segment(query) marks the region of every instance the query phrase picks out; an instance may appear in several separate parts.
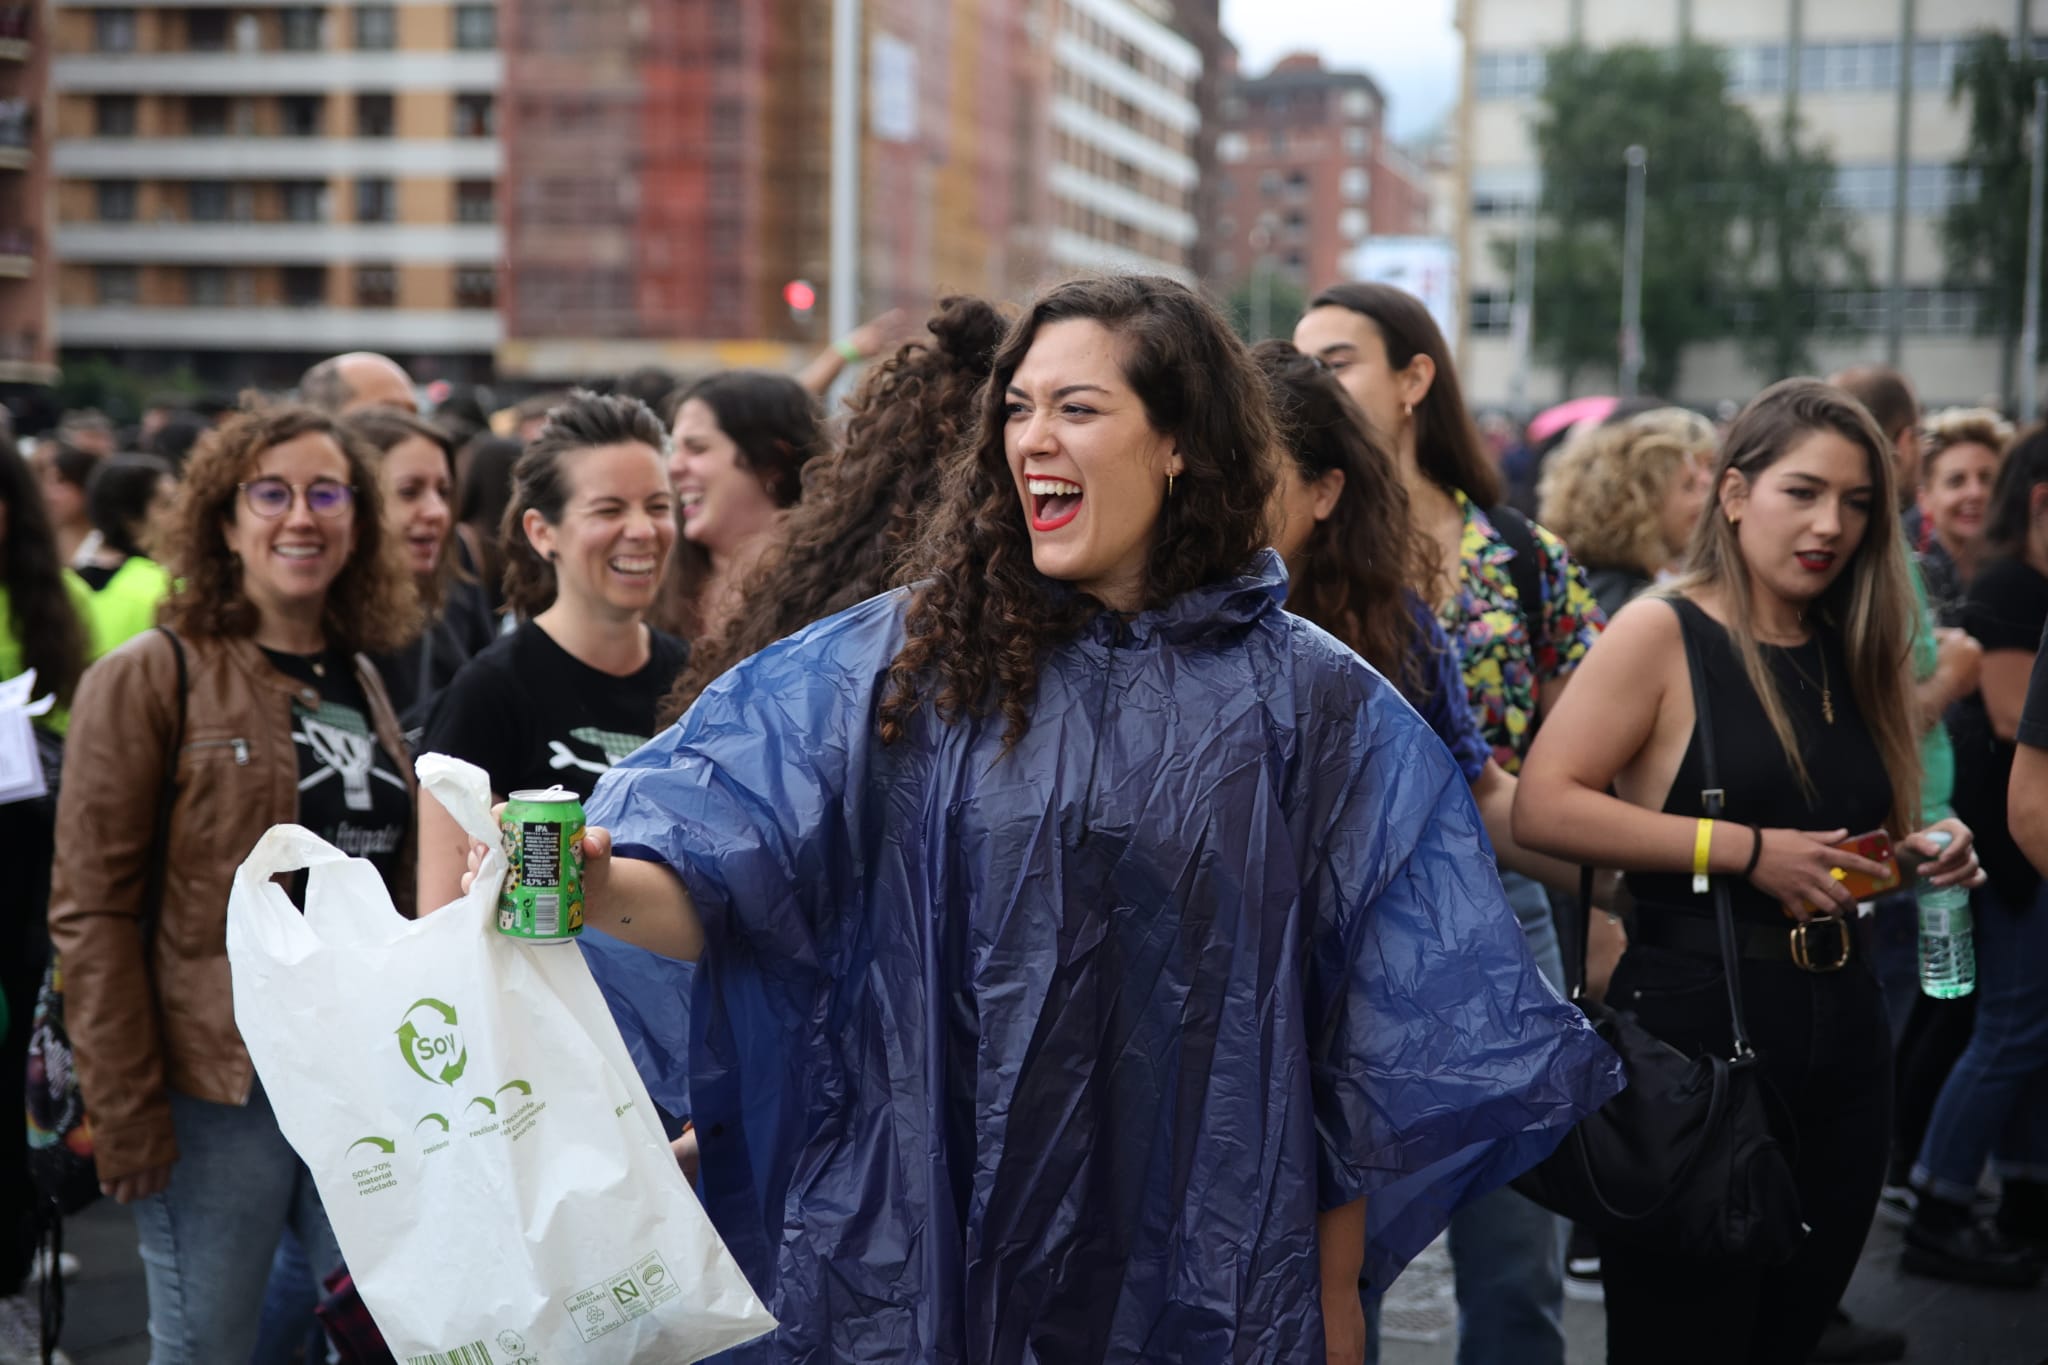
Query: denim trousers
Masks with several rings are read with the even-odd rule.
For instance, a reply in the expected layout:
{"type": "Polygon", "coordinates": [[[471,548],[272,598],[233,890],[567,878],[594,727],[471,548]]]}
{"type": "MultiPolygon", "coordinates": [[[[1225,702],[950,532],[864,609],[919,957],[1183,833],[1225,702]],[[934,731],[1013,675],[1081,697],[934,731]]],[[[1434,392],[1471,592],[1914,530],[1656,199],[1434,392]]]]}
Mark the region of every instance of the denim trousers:
{"type": "Polygon", "coordinates": [[[1966,1204],[1973,1198],[1987,1158],[2002,1177],[2048,1181],[2048,991],[2042,984],[2048,969],[2048,883],[2041,884],[2024,904],[2004,901],[1994,894],[1979,894],[1975,928],[1977,959],[1976,1017],[1969,1042],[1937,1099],[1912,1176],[1917,1186],[1947,1200],[1966,1204]]]}
{"type": "Polygon", "coordinates": [[[281,1232],[289,1226],[306,1249],[315,1278],[341,1261],[335,1240],[308,1171],[285,1140],[259,1083],[245,1106],[215,1104],[173,1092],[170,1099],[179,1153],[167,1190],[133,1205],[148,1291],[152,1365],[242,1365],[255,1346],[268,1281],[281,1232]]]}
{"type": "MultiPolygon", "coordinates": [[[[1701,1260],[1636,1248],[1603,1256],[1609,1365],[1804,1365],[1855,1269],[1874,1212],[1887,1163],[1892,1072],[1890,1032],[1880,986],[1870,963],[1858,955],[1837,972],[1808,973],[1785,961],[1742,960],[1744,1019],[1778,1107],[1771,1115],[1772,1131],[1788,1154],[1808,1235],[1793,1260],[1779,1269],[1733,1260],[1701,1260]]],[[[1727,990],[1719,957],[1632,944],[1613,976],[1606,1003],[1632,1012],[1652,1034],[1691,1056],[1732,1049],[1727,990]]],[[[1680,912],[1644,906],[1638,916],[1680,912]]]]}

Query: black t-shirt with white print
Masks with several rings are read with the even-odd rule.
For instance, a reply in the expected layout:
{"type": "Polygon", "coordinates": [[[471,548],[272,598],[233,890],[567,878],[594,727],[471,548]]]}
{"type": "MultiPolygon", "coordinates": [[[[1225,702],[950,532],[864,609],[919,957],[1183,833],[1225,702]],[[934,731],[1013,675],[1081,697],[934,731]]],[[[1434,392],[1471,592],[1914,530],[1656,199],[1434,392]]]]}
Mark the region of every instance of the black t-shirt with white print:
{"type": "Polygon", "coordinates": [[[646,742],[654,734],[657,708],[687,661],[688,645],[674,637],[652,630],[650,661],[635,674],[622,678],[591,667],[568,653],[531,619],[472,658],[439,695],[421,743],[422,750],[460,758],[485,770],[496,793],[561,786],[588,800],[600,775],[646,742]]]}
{"type": "Polygon", "coordinates": [[[401,851],[413,817],[412,800],[398,761],[377,741],[366,696],[355,675],[352,657],[336,649],[314,657],[264,650],[273,667],[320,694],[317,710],[293,699],[293,737],[300,770],[298,822],[348,855],[368,859],[392,888],[411,871],[401,866],[401,851]]]}

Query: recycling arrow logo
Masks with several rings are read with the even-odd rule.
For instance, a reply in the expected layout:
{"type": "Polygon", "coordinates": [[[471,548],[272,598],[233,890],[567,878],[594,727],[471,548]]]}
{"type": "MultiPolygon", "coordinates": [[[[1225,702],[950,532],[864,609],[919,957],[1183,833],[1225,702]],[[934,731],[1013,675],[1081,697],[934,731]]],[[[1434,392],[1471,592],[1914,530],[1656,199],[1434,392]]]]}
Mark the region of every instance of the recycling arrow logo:
{"type": "Polygon", "coordinates": [[[398,1042],[407,1065],[423,1080],[452,1087],[466,1070],[467,1054],[455,1007],[433,998],[422,998],[408,1008],[396,1033],[398,1042]]]}

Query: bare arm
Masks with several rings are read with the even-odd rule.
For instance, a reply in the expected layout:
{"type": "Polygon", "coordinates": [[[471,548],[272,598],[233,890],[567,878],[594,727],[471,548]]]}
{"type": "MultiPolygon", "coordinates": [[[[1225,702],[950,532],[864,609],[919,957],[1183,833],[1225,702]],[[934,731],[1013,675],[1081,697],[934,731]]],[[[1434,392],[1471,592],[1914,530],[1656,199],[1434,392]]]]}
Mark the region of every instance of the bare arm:
{"type": "MultiPolygon", "coordinates": [[[[423,785],[419,788],[417,804],[417,845],[419,852],[417,879],[417,914],[423,917],[457,900],[464,892],[472,840],[434,795],[423,785]]],[[[503,799],[494,794],[493,802],[503,799]]]]}
{"type": "Polygon", "coordinates": [[[891,346],[905,329],[908,316],[901,310],[893,309],[857,327],[845,337],[822,350],[797,374],[797,382],[814,396],[823,396],[852,360],[841,348],[850,349],[862,360],[870,359],[891,346]]]}
{"type": "MultiPolygon", "coordinates": [[[[638,859],[613,857],[610,831],[595,826],[586,830],[582,846],[584,854],[584,922],[657,955],[693,962],[701,956],[703,944],[702,924],[683,882],[663,864],[638,859]]],[[[458,894],[467,892],[487,850],[466,840],[465,868],[459,875],[458,894]]]]}
{"type": "Polygon", "coordinates": [[[1490,759],[1478,780],[1473,784],[1472,794],[1501,865],[1567,894],[1577,895],[1581,876],[1577,865],[1523,846],[1515,839],[1512,818],[1518,784],[1515,778],[1490,759]]]}
{"type": "Polygon", "coordinates": [[[1359,1281],[1363,1266],[1366,1232],[1366,1202],[1362,1197],[1347,1205],[1318,1214],[1317,1230],[1321,1275],[1321,1291],[1328,1365],[1363,1365],[1366,1349],[1364,1316],[1359,1281]]]}
{"type": "MultiPolygon", "coordinates": [[[[1683,643],[1676,614],[1662,601],[1638,601],[1619,613],[1577,671],[1573,691],[1546,720],[1524,764],[1514,809],[1514,829],[1519,843],[1595,866],[1649,872],[1691,871],[1698,819],[1649,809],[1607,794],[1611,784],[1649,749],[1665,707],[1690,718],[1690,686],[1682,676],[1683,643]]],[[[1752,882],[1799,918],[1807,918],[1815,906],[1848,910],[1854,899],[1829,872],[1836,867],[1878,874],[1877,865],[1827,847],[1848,831],[1767,830],[1752,882]]],[[[1715,824],[1709,846],[1708,872],[1739,876],[1749,861],[1754,837],[1748,828],[1726,821],[1715,824]]]]}
{"type": "Polygon", "coordinates": [[[2014,757],[2009,788],[2009,821],[2011,833],[2016,843],[2034,866],[2048,877],[2048,751],[2020,743],[2014,757]]]}
{"type": "Polygon", "coordinates": [[[2012,742],[2016,740],[2028,684],[2034,662],[2034,654],[2019,650],[2001,649],[1983,653],[1979,686],[1994,733],[2003,741],[2012,742]]]}
{"type": "Polygon", "coordinates": [[[1937,654],[1935,670],[1929,677],[1916,683],[1914,689],[1923,731],[1939,724],[1948,706],[1975,691],[1978,686],[1983,652],[1981,645],[1963,631],[1951,628],[1941,628],[1936,630],[1937,654]]]}

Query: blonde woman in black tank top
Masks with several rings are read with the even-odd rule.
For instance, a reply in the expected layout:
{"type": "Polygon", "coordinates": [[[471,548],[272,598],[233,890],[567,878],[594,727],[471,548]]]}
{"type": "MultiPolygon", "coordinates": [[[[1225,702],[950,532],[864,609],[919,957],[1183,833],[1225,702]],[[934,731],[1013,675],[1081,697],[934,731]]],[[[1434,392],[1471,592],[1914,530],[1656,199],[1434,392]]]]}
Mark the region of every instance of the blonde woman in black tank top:
{"type": "Polygon", "coordinates": [[[1779,1098],[1809,1237],[1792,1264],[1776,1269],[1636,1252],[1606,1259],[1605,1281],[1610,1365],[1805,1362],[1855,1266],[1884,1176],[1890,1099],[1890,1040],[1878,986],[1842,923],[1855,904],[1833,871],[1877,873],[1877,866],[1829,846],[1878,826],[1888,829],[1907,872],[1946,886],[1981,881],[1968,828],[1946,820],[1947,850],[1914,826],[1920,772],[1908,669],[1914,604],[1895,517],[1890,452],[1867,411],[1839,391],[1813,380],[1787,380],[1759,395],[1731,427],[1715,470],[1714,495],[1690,543],[1690,572],[1661,597],[1634,602],[1614,619],[1538,737],[1525,765],[1514,816],[1518,840],[1561,857],[1626,871],[1638,898],[1636,939],[1613,976],[1607,999],[1689,1054],[1731,1044],[1710,898],[1692,893],[1698,853],[1712,876],[1733,879],[1746,1021],[1779,1098]],[[1726,817],[1702,828],[1696,704],[1711,704],[1726,817]],[[1688,636],[1702,655],[1713,697],[1694,697],[1684,649],[1688,636]]]}

